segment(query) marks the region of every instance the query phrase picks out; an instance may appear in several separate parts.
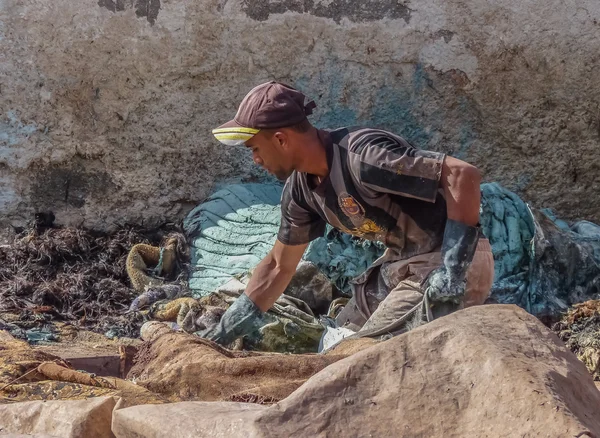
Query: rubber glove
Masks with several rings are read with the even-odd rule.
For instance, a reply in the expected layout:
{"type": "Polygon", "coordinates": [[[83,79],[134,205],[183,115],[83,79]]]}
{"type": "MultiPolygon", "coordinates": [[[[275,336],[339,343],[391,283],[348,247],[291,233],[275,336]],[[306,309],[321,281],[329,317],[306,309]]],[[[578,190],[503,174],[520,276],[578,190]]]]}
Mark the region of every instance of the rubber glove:
{"type": "Polygon", "coordinates": [[[460,222],[449,219],[446,225],[442,246],[442,266],[431,272],[424,282],[424,290],[431,302],[448,302],[460,304],[465,292],[467,271],[473,259],[479,237],[479,227],[470,226],[460,222]]]}
{"type": "Polygon", "coordinates": [[[257,331],[264,323],[262,316],[263,313],[247,295],[243,292],[225,312],[218,323],[207,329],[195,333],[200,337],[208,339],[223,345],[228,345],[240,337],[257,331]]]}

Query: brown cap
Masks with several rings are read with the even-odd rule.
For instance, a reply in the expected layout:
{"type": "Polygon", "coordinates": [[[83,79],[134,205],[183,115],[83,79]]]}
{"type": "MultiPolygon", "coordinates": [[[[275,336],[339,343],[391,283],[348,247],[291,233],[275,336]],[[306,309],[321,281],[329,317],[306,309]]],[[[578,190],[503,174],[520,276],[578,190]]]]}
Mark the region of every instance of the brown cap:
{"type": "Polygon", "coordinates": [[[241,145],[258,133],[260,129],[276,129],[294,125],[303,121],[317,105],[312,100],[305,103],[306,98],[304,94],[290,86],[279,82],[272,81],[257,86],[250,91],[244,98],[241,103],[234,119],[212,130],[213,135],[222,143],[228,145],[241,145]]]}

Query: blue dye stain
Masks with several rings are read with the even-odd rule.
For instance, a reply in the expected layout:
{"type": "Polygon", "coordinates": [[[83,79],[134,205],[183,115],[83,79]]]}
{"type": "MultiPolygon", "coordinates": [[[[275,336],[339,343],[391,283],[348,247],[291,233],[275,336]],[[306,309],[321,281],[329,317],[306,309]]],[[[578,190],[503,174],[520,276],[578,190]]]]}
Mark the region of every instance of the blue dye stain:
{"type": "Polygon", "coordinates": [[[423,92],[423,89],[426,84],[431,81],[427,73],[423,67],[422,63],[416,63],[415,67],[415,71],[413,75],[412,81],[413,87],[414,92],[419,94],[423,92]]]}
{"type": "Polygon", "coordinates": [[[317,76],[312,79],[306,76],[302,76],[295,80],[293,86],[300,90],[317,103],[317,108],[314,113],[314,125],[323,129],[334,129],[343,126],[352,126],[361,124],[357,112],[353,107],[352,102],[348,105],[341,102],[346,82],[342,76],[330,74],[337,69],[328,62],[328,66],[320,71],[317,76]],[[325,109],[319,106],[320,101],[330,101],[329,107],[325,109]],[[324,90],[320,92],[319,87],[313,84],[327,84],[324,90]]]}
{"type": "Polygon", "coordinates": [[[379,89],[375,98],[375,103],[370,118],[365,121],[366,125],[378,127],[389,130],[399,135],[418,146],[422,147],[428,143],[431,138],[430,133],[425,129],[428,124],[414,116],[414,101],[411,95],[406,89],[384,86],[379,89]]]}
{"type": "Polygon", "coordinates": [[[22,138],[29,136],[38,130],[38,127],[34,124],[23,124],[17,115],[14,111],[8,111],[7,113],[8,123],[0,121],[0,142],[7,144],[9,147],[19,143],[22,138]]]}
{"type": "MultiPolygon", "coordinates": [[[[434,83],[428,72],[421,63],[416,63],[411,78],[401,83],[395,83],[394,74],[390,69],[389,79],[367,96],[352,90],[356,84],[362,83],[368,72],[365,67],[359,66],[348,67],[345,62],[329,60],[315,76],[301,76],[294,81],[294,86],[315,100],[318,106],[321,102],[327,102],[327,108],[317,107],[313,120],[316,127],[332,129],[344,126],[364,126],[385,129],[400,135],[419,148],[429,148],[437,134],[448,131],[446,120],[455,119],[441,103],[430,105],[430,101],[436,98],[427,93],[428,87],[434,90],[434,83]],[[364,104],[365,97],[371,100],[371,110],[367,113],[359,110],[364,104]],[[421,108],[427,108],[426,114],[421,108]]],[[[477,137],[472,118],[473,110],[472,103],[466,96],[458,96],[456,108],[452,110],[462,117],[460,126],[451,128],[455,133],[453,142],[446,151],[459,158],[466,157],[477,137]]]]}

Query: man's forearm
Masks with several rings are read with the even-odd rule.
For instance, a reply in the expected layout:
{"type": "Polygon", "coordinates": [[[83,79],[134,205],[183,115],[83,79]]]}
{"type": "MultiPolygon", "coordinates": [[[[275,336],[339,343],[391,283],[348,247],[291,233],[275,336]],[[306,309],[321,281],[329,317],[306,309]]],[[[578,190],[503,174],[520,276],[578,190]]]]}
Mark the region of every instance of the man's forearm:
{"type": "Polygon", "coordinates": [[[198,335],[226,346],[240,337],[257,331],[264,322],[261,317],[263,312],[267,312],[286,288],[295,272],[296,267],[307,245],[288,246],[277,241],[271,251],[257,266],[244,293],[227,309],[218,324],[208,328],[198,335]]]}
{"type": "Polygon", "coordinates": [[[295,273],[294,269],[279,266],[272,254],[268,254],[256,267],[246,288],[245,294],[264,312],[270,309],[277,299],[282,295],[295,273]]]}
{"type": "Polygon", "coordinates": [[[479,236],[480,183],[481,179],[478,169],[466,163],[451,157],[446,157],[442,170],[441,184],[446,198],[448,220],[445,227],[441,251],[442,265],[433,271],[427,278],[425,284],[425,290],[428,298],[434,302],[452,302],[456,304],[460,303],[464,295],[466,284],[466,273],[472,261],[476,250],[479,236]]]}

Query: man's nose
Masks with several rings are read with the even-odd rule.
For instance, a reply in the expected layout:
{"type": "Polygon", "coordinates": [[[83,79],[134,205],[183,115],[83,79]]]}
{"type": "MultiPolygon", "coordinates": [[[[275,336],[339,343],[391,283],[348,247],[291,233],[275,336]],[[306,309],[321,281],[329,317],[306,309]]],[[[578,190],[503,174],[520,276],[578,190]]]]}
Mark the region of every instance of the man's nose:
{"type": "Polygon", "coordinates": [[[262,159],[256,154],[253,154],[253,161],[258,165],[262,165],[263,163],[262,159]]]}

